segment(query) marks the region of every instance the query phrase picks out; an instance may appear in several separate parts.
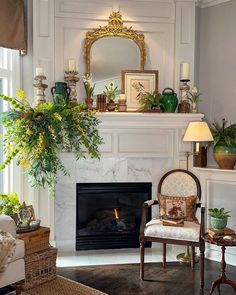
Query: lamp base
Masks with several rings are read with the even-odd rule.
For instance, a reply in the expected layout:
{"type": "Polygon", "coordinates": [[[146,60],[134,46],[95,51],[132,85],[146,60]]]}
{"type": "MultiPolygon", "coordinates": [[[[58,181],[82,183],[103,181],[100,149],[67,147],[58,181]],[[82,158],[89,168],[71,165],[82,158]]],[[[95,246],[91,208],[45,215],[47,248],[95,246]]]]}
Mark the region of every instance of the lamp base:
{"type": "Polygon", "coordinates": [[[194,163],[193,163],[195,167],[207,167],[207,148],[203,146],[201,146],[199,152],[194,154],[194,163]]]}

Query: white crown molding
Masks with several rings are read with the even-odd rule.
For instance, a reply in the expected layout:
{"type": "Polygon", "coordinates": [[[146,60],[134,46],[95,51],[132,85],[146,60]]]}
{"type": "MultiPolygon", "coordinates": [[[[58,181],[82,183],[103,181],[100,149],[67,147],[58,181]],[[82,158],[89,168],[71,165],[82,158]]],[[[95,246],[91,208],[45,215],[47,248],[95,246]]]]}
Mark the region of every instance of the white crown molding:
{"type": "Polygon", "coordinates": [[[201,0],[200,3],[200,7],[203,8],[209,7],[221,4],[227,2],[232,1],[230,0],[201,0]]]}

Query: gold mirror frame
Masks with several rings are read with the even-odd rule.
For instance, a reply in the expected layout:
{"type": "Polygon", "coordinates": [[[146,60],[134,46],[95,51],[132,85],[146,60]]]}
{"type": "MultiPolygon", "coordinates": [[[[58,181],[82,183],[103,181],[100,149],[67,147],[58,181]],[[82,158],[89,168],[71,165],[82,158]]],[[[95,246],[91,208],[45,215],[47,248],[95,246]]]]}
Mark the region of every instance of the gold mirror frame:
{"type": "Polygon", "coordinates": [[[146,59],[146,52],[144,39],[144,35],[141,33],[137,33],[132,27],[128,28],[123,25],[122,16],[119,11],[117,12],[112,12],[109,18],[108,25],[102,27],[102,26],[92,31],[87,31],[86,35],[84,47],[84,55],[86,66],[86,72],[90,75],[90,55],[92,44],[97,40],[106,37],[120,37],[127,38],[132,40],[136,43],[140,50],[140,70],[143,72],[146,59]]]}

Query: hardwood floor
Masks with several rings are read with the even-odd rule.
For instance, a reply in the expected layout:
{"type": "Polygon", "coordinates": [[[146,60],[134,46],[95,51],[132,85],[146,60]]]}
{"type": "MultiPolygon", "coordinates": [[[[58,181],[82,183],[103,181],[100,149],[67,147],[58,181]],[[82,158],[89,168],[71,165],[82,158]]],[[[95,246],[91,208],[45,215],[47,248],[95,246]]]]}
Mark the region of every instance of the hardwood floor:
{"type": "MultiPolygon", "coordinates": [[[[205,266],[205,286],[203,294],[200,290],[199,267],[197,263],[195,271],[192,271],[189,265],[181,265],[178,263],[167,263],[166,269],[163,269],[161,263],[149,263],[145,264],[145,280],[143,281],[139,279],[139,264],[120,265],[98,266],[78,267],[58,268],[58,274],[92,287],[111,295],[186,295],[202,295],[208,294],[211,287],[211,283],[220,275],[220,263],[210,261],[206,259],[205,266]]],[[[226,274],[229,279],[236,281],[236,267],[227,265],[226,274]]],[[[221,295],[228,295],[235,294],[232,288],[226,285],[221,285],[221,295]]],[[[215,290],[214,294],[218,294],[216,290],[215,290]]]]}

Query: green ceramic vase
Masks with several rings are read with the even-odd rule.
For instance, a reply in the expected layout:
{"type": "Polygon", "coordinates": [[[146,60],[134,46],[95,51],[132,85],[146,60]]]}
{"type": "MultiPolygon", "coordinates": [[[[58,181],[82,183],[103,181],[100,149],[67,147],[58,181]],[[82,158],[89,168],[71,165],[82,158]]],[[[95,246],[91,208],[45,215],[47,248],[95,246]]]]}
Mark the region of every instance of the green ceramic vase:
{"type": "Polygon", "coordinates": [[[234,167],[236,163],[236,146],[232,146],[230,147],[222,145],[224,144],[219,143],[215,145],[213,149],[213,155],[215,160],[221,169],[230,169],[230,170],[234,169],[234,167]]]}
{"type": "Polygon", "coordinates": [[[55,82],[55,86],[51,88],[51,92],[53,97],[53,100],[55,104],[59,104],[63,102],[68,102],[69,100],[70,93],[70,89],[67,85],[67,83],[63,82],[55,82]]]}
{"type": "Polygon", "coordinates": [[[172,88],[165,88],[162,93],[163,99],[162,97],[161,102],[163,106],[165,112],[171,113],[175,112],[176,108],[178,104],[178,100],[177,95],[172,88]]]}
{"type": "Polygon", "coordinates": [[[210,217],[210,219],[211,227],[216,230],[220,231],[225,229],[226,227],[228,218],[227,217],[223,218],[210,217]]]}

